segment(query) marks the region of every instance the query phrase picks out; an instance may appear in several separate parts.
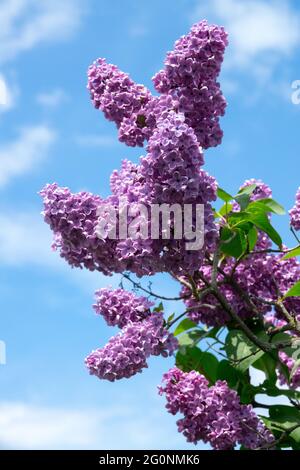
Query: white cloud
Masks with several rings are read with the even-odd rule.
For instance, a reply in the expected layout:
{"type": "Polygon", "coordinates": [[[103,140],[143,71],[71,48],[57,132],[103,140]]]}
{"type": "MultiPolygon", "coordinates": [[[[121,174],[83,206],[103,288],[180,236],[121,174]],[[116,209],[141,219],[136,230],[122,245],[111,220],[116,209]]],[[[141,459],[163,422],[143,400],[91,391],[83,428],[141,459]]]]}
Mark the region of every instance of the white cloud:
{"type": "MultiPolygon", "coordinates": [[[[137,415],[140,410],[129,407],[120,407],[116,405],[110,408],[84,410],[52,408],[15,402],[1,402],[0,407],[0,448],[9,449],[122,449],[164,448],[170,445],[169,437],[175,429],[175,423],[168,419],[166,410],[161,410],[166,416],[166,421],[162,422],[160,413],[155,410],[147,409],[141,417],[137,415]],[[159,419],[159,426],[156,425],[159,419]]],[[[172,438],[171,445],[175,447],[184,442],[182,436],[172,438]]]]}
{"type": "Polygon", "coordinates": [[[0,73],[0,113],[10,110],[14,105],[15,101],[16,89],[14,86],[9,86],[6,78],[0,73]]]}
{"type": "Polygon", "coordinates": [[[4,76],[0,76],[0,105],[2,105],[6,106],[8,101],[8,89],[5,81],[3,77],[4,76]]]}
{"type": "Polygon", "coordinates": [[[39,213],[29,212],[19,213],[10,209],[10,211],[0,212],[0,265],[16,266],[34,264],[50,266],[56,266],[60,261],[59,257],[53,253],[51,249],[52,237],[49,227],[43,222],[43,218],[39,213]]]}
{"type": "Polygon", "coordinates": [[[41,105],[47,108],[54,108],[59,106],[69,99],[63,89],[55,89],[51,91],[39,93],[36,98],[37,102],[41,105]]]}
{"type": "Polygon", "coordinates": [[[28,50],[41,43],[46,42],[53,42],[68,38],[79,26],[83,10],[83,3],[78,0],[15,0],[2,0],[0,12],[0,62],[4,62],[10,60],[23,51],[28,50]]]}
{"type": "Polygon", "coordinates": [[[55,135],[53,131],[47,127],[40,124],[39,126],[24,128],[21,132],[17,140],[9,143],[0,145],[0,188],[8,184],[12,178],[19,176],[29,171],[44,159],[50,146],[55,141],[55,135]]]}
{"type": "Polygon", "coordinates": [[[118,141],[116,137],[115,136],[105,135],[95,135],[92,134],[88,135],[82,135],[76,136],[75,140],[78,145],[85,147],[112,147],[116,145],[118,145],[118,141]]]}
{"type": "Polygon", "coordinates": [[[205,16],[211,21],[224,25],[229,34],[230,44],[224,66],[225,70],[233,74],[236,68],[243,69],[255,77],[259,82],[266,83],[272,76],[279,61],[290,56],[296,51],[300,41],[300,15],[293,7],[289,0],[215,0],[211,0],[204,5],[200,2],[192,19],[198,21],[205,16]]]}
{"type": "Polygon", "coordinates": [[[109,416],[113,415],[113,411],[107,412],[68,410],[35,406],[22,403],[2,403],[0,406],[0,441],[2,448],[25,449],[59,449],[82,448],[89,448],[101,446],[101,442],[105,437],[105,422],[109,416]]]}

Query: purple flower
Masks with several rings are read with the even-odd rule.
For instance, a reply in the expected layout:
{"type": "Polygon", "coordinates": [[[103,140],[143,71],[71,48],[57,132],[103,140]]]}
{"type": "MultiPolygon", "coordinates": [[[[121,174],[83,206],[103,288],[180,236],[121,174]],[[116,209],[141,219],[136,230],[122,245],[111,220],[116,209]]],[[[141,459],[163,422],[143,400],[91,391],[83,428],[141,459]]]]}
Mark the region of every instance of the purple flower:
{"type": "Polygon", "coordinates": [[[150,94],[146,87],[134,83],[127,74],[119,70],[117,66],[107,63],[105,59],[99,58],[89,67],[88,74],[88,83],[87,87],[90,92],[91,98],[96,108],[104,112],[105,116],[108,120],[114,121],[119,127],[123,119],[129,117],[140,109],[150,98],[150,94]]]}
{"type": "Polygon", "coordinates": [[[174,50],[168,53],[165,62],[165,68],[155,75],[153,80],[156,90],[172,97],[177,110],[185,115],[187,124],[194,129],[197,138],[201,146],[206,149],[220,144],[223,135],[219,123],[219,117],[225,114],[226,102],[221,92],[219,83],[216,81],[220,71],[225,49],[228,44],[227,35],[224,29],[214,25],[210,26],[205,20],[193,26],[190,32],[176,41],[174,50]]]}
{"type": "Polygon", "coordinates": [[[154,313],[142,321],[134,323],[130,322],[123,328],[122,332],[110,339],[104,348],[93,351],[86,359],[85,363],[91,375],[95,375],[100,379],[104,379],[112,381],[130,377],[142,371],[143,368],[147,368],[147,359],[151,356],[161,356],[166,357],[173,354],[177,347],[177,340],[164,327],[163,313],[159,313],[154,313]]]}
{"type": "Polygon", "coordinates": [[[231,450],[238,444],[242,445],[249,449],[255,449],[265,444],[273,442],[274,438],[255,414],[250,405],[241,405],[236,391],[230,389],[225,381],[217,381],[215,385],[209,387],[208,382],[205,377],[194,371],[186,373],[175,367],[163,375],[163,384],[159,389],[160,394],[165,394],[167,402],[166,408],[173,415],[180,413],[184,416],[177,421],[178,430],[186,437],[187,441],[196,444],[201,440],[210,443],[215,450],[231,450]]]}
{"type": "Polygon", "coordinates": [[[139,297],[134,294],[123,289],[119,289],[113,290],[109,288],[103,288],[95,292],[96,302],[93,306],[96,313],[102,315],[105,319],[108,325],[122,328],[131,322],[138,322],[143,320],[150,315],[150,308],[155,304],[144,297],[139,297]]]}
{"type": "Polygon", "coordinates": [[[291,226],[297,231],[300,230],[300,186],[296,194],[296,199],[295,206],[289,211],[290,217],[290,222],[291,226]]]}

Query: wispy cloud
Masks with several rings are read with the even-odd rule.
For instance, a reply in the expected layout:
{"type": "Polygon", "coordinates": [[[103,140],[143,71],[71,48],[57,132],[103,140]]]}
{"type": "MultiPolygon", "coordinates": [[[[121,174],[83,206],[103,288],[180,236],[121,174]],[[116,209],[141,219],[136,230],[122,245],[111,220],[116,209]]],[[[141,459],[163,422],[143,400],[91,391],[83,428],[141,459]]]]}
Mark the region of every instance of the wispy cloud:
{"type": "MultiPolygon", "coordinates": [[[[0,447],[6,449],[113,449],[117,448],[128,449],[142,449],[165,448],[170,445],[169,437],[175,423],[168,419],[167,414],[163,409],[162,411],[166,416],[166,420],[162,420],[156,410],[145,409],[142,417],[138,416],[134,407],[121,407],[117,405],[110,408],[84,410],[76,409],[53,408],[45,406],[38,406],[15,402],[1,402],[0,407],[0,447]],[[119,435],[123,436],[121,441],[115,439],[119,435]],[[159,420],[160,426],[156,427],[159,420]]],[[[178,435],[178,437],[172,438],[172,447],[178,448],[182,442],[182,437],[178,435]]]]}
{"type": "Polygon", "coordinates": [[[229,33],[230,44],[224,65],[225,71],[232,76],[238,69],[246,72],[263,84],[270,80],[281,60],[291,57],[300,43],[300,16],[298,11],[293,8],[292,2],[285,0],[211,0],[204,4],[200,1],[192,19],[197,21],[205,16],[211,21],[224,25],[229,33]]]}
{"type": "Polygon", "coordinates": [[[22,52],[28,50],[41,43],[46,42],[53,42],[68,38],[73,32],[77,30],[81,20],[85,3],[78,0],[66,0],[62,1],[58,0],[2,0],[0,12],[0,62],[5,62],[10,60],[22,52]]]}
{"type": "Polygon", "coordinates": [[[51,233],[47,225],[43,221],[42,217],[39,213],[29,212],[19,212],[12,210],[0,211],[0,224],[1,228],[0,235],[0,265],[12,266],[31,265],[33,264],[51,266],[57,265],[60,261],[58,255],[55,255],[51,249],[52,237],[51,233]]]}
{"type": "Polygon", "coordinates": [[[8,89],[6,83],[6,82],[3,77],[4,76],[0,76],[0,105],[6,106],[8,101],[9,101],[8,96],[8,89]]]}
{"type": "Polygon", "coordinates": [[[118,145],[118,141],[115,136],[107,135],[101,135],[91,134],[89,135],[80,135],[75,137],[75,142],[79,145],[85,147],[112,147],[116,145],[118,145]]]}
{"type": "Polygon", "coordinates": [[[55,141],[55,133],[46,126],[40,125],[39,126],[24,128],[16,140],[8,143],[0,144],[0,188],[6,186],[13,178],[28,172],[42,161],[45,157],[50,146],[55,141]]]}
{"type": "Polygon", "coordinates": [[[14,86],[10,86],[8,83],[7,79],[1,74],[0,75],[0,114],[9,110],[14,106],[17,93],[16,87],[14,86]]]}
{"type": "Polygon", "coordinates": [[[41,105],[47,108],[54,108],[58,107],[62,104],[68,100],[68,97],[64,90],[58,88],[47,92],[43,92],[39,93],[36,97],[36,101],[41,105]]]}

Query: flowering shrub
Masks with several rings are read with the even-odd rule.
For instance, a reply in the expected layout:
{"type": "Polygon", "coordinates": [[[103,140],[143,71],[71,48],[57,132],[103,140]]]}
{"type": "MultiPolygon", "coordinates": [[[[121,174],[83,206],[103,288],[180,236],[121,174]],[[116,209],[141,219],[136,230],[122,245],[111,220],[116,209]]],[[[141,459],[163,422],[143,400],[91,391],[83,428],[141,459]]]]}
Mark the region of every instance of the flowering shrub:
{"type": "MultiPolygon", "coordinates": [[[[284,209],[272,197],[272,190],[260,180],[247,180],[234,196],[221,189],[215,179],[203,170],[205,149],[221,144],[220,117],[225,113],[226,103],[217,80],[228,41],[224,29],[202,21],[192,27],[191,31],[176,42],[173,50],[167,54],[164,66],[153,78],[154,87],[160,95],[153,95],[145,86],[134,83],[129,76],[103,59],[96,60],[88,70],[88,87],[93,105],[118,127],[119,140],[129,146],[146,146],[146,153],[137,164],[124,160],[120,170],[111,174],[111,196],[105,199],[86,192],[75,194],[55,183],[46,186],[41,192],[44,203],[44,219],[54,233],[53,247],[70,265],[106,274],[119,273],[138,290],[142,291],[143,297],[123,289],[102,288],[96,292],[95,312],[103,317],[108,325],[119,327],[121,331],[103,347],[93,351],[85,361],[90,374],[111,381],[132,377],[146,368],[149,356],[175,356],[176,365],[165,374],[158,392],[166,397],[168,412],[182,415],[177,422],[178,429],[190,443],[207,442],[216,450],[300,448],[300,264],[296,257],[300,255],[300,243],[296,233],[300,228],[300,188],[297,194],[296,206],[290,211],[290,226],[297,242],[297,247],[288,250],[272,223],[272,217],[284,214],[284,209]],[[203,206],[203,243],[196,247],[187,247],[188,234],[177,235],[174,217],[170,216],[166,227],[160,222],[157,237],[148,231],[151,224],[148,209],[156,205],[175,205],[180,208],[203,206]],[[178,282],[178,297],[160,296],[131,276],[153,275],[165,272],[178,282]],[[136,228],[135,237],[127,229],[124,237],[118,230],[112,238],[114,223],[107,206],[118,209],[116,217],[120,223],[126,208],[130,205],[129,226],[136,228]],[[286,398],[289,405],[258,404],[257,395],[286,398]],[[164,303],[175,299],[183,312],[164,317],[164,303]],[[266,377],[259,386],[251,383],[252,368],[262,371],[266,377]],[[138,214],[140,202],[147,209],[145,214],[138,214]],[[267,411],[262,417],[257,414],[262,407],[267,411]],[[99,225],[106,229],[99,237],[99,225]]],[[[193,212],[188,233],[196,233],[197,221],[193,212]]]]}

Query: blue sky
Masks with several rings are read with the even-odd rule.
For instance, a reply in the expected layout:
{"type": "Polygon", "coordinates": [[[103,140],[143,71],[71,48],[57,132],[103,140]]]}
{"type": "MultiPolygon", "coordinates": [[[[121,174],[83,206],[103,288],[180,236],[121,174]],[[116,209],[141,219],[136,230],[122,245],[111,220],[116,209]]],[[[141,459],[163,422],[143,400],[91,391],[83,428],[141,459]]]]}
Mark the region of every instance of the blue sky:
{"type": "MultiPolygon", "coordinates": [[[[222,187],[233,193],[247,177],[260,178],[272,186],[275,198],[290,209],[299,183],[299,143],[300,108],[291,102],[292,82],[300,78],[300,7],[297,1],[229,0],[128,1],[88,0],[0,0],[0,90],[6,88],[6,104],[0,104],[0,339],[6,342],[7,364],[0,367],[0,448],[141,448],[180,449],[191,448],[176,431],[175,419],[164,411],[164,400],[157,396],[156,386],[173,361],[152,359],[148,370],[130,380],[113,384],[101,382],[87,374],[82,361],[93,348],[103,345],[114,332],[91,309],[95,289],[107,285],[118,285],[118,277],[106,278],[96,273],[72,270],[50,250],[51,235],[40,217],[41,203],[37,193],[46,183],[55,181],[76,191],[84,189],[106,196],[109,192],[109,175],[125,157],[135,161],[144,151],[125,147],[116,141],[116,128],[91,106],[86,89],[86,68],[96,57],[105,57],[131,75],[137,81],[151,87],[151,77],[161,68],[166,51],[171,49],[175,39],[187,32],[192,23],[203,18],[225,25],[231,35],[221,79],[222,86],[229,103],[226,116],[221,122],[225,133],[223,145],[206,153],[206,169],[217,178],[222,187]]],[[[154,280],[157,292],[175,293],[177,288],[163,275],[154,280]]],[[[287,243],[293,243],[288,230],[288,218],[276,221],[287,243]]],[[[179,307],[169,304],[168,311],[179,307]]]]}

